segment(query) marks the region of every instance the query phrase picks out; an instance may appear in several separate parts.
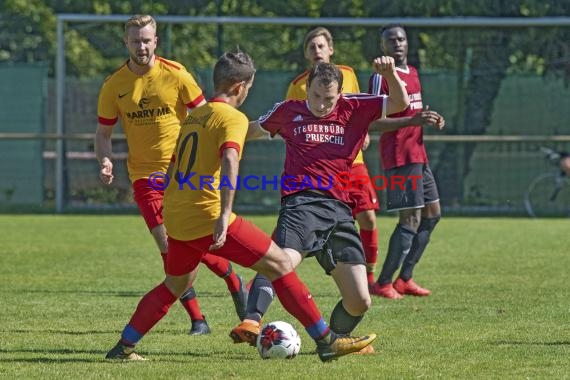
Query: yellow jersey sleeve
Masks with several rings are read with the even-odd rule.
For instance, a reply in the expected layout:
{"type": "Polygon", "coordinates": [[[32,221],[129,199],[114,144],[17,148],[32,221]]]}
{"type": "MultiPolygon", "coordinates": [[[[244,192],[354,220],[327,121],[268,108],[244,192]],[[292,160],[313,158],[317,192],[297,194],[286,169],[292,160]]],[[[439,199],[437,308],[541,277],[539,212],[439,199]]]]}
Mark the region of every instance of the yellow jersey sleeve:
{"type": "Polygon", "coordinates": [[[198,85],[194,78],[189,72],[185,70],[181,70],[179,73],[180,85],[179,92],[185,105],[189,108],[192,109],[199,105],[204,99],[204,97],[201,89],[198,85]]]}
{"type": "Polygon", "coordinates": [[[338,66],[341,71],[343,75],[343,84],[342,93],[360,93],[358,81],[354,71],[351,67],[347,66],[339,65],[338,66]]]}
{"type": "Polygon", "coordinates": [[[246,116],[240,112],[238,113],[228,113],[223,116],[225,116],[223,122],[216,126],[213,131],[217,137],[218,153],[220,156],[222,153],[222,149],[230,147],[236,149],[238,152],[240,160],[241,158],[247,132],[248,120],[246,116]]]}
{"type": "Polygon", "coordinates": [[[305,71],[294,79],[289,85],[288,90],[286,96],[286,100],[305,100],[307,96],[306,83],[308,76],[308,71],[305,71]]]}
{"type": "Polygon", "coordinates": [[[117,105],[116,97],[117,97],[116,93],[111,85],[108,76],[105,80],[100,90],[98,100],[98,108],[97,112],[98,118],[99,123],[106,125],[115,125],[118,119],[119,113],[119,109],[117,105]]]}
{"type": "MultiPolygon", "coordinates": [[[[342,93],[360,93],[359,85],[357,78],[353,69],[347,66],[338,66],[341,70],[343,74],[343,86],[342,93]]],[[[360,150],[354,160],[353,165],[362,164],[364,163],[364,159],[362,150],[360,150]]]]}

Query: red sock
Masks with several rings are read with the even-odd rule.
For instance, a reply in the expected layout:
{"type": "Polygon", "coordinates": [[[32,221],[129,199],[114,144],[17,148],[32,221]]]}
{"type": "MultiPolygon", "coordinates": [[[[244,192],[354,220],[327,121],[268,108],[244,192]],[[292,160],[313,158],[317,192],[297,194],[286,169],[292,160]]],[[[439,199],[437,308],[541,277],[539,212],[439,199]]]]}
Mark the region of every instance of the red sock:
{"type": "Polygon", "coordinates": [[[239,291],[240,286],[240,282],[235,271],[233,271],[231,264],[228,260],[211,254],[205,254],[202,258],[202,262],[214,273],[219,277],[223,278],[227,285],[228,290],[232,293],[239,291]]]}
{"type": "Polygon", "coordinates": [[[176,301],[176,297],[169,290],[163,282],[143,297],[139,303],[135,312],[131,318],[128,325],[135,329],[138,334],[144,335],[159,321],[166,315],[172,304],[176,301]]]}
{"type": "Polygon", "coordinates": [[[167,266],[167,253],[165,253],[161,252],[161,255],[163,263],[163,269],[165,274],[166,274],[167,266]]]}
{"type": "Polygon", "coordinates": [[[192,321],[197,320],[201,320],[205,319],[202,313],[193,287],[190,287],[180,298],[180,302],[183,306],[187,312],[192,321]]]}
{"type": "Polygon", "coordinates": [[[276,294],[286,311],[298,319],[305,328],[316,325],[322,320],[321,314],[305,284],[300,280],[295,272],[291,272],[272,282],[276,294]]]}
{"type": "Polygon", "coordinates": [[[376,265],[378,253],[378,249],[377,230],[366,230],[360,229],[360,236],[362,244],[364,249],[366,262],[367,279],[369,284],[375,282],[374,275],[374,270],[376,265]]]}
{"type": "MultiPolygon", "coordinates": [[[[192,321],[197,320],[203,320],[204,318],[202,313],[197,299],[196,294],[193,288],[189,288],[180,298],[180,302],[185,309],[192,321]]],[[[163,267],[166,274],[167,263],[167,253],[160,253],[163,261],[163,267]]]]}

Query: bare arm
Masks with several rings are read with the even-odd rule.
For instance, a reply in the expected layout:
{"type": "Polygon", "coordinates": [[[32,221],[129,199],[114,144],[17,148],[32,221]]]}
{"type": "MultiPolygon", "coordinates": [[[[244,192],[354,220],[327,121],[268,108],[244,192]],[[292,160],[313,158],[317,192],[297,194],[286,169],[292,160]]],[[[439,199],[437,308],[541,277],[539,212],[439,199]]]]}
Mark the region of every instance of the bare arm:
{"type": "Polygon", "coordinates": [[[406,90],[402,82],[396,72],[396,67],[393,57],[383,56],[374,60],[374,69],[387,80],[389,95],[387,101],[387,105],[386,114],[391,114],[403,111],[410,103],[406,90]]]}
{"type": "Polygon", "coordinates": [[[223,186],[220,188],[221,198],[221,212],[219,217],[215,224],[213,236],[214,240],[213,244],[209,248],[211,251],[219,249],[225,244],[229,220],[232,213],[233,203],[235,195],[235,189],[237,185],[237,177],[239,170],[239,156],[237,150],[233,148],[228,148],[223,151],[221,159],[221,167],[220,176],[228,180],[231,186],[223,186]]]}
{"type": "Polygon", "coordinates": [[[435,111],[430,110],[428,105],[424,110],[417,112],[414,116],[410,116],[395,118],[382,118],[376,120],[370,124],[369,129],[373,131],[386,132],[395,131],[401,128],[415,125],[419,125],[423,127],[431,126],[439,130],[443,129],[445,125],[445,121],[443,117],[435,111]]]}
{"type": "Polygon", "coordinates": [[[363,144],[361,150],[364,151],[369,147],[370,143],[370,136],[367,132],[365,139],[364,138],[363,144]]]}
{"type": "Polygon", "coordinates": [[[96,157],[100,165],[100,173],[99,173],[101,181],[106,184],[110,184],[113,180],[113,165],[111,160],[112,150],[112,145],[111,138],[113,126],[98,124],[98,126],[95,135],[94,148],[96,157]]]}
{"type": "Polygon", "coordinates": [[[266,139],[270,139],[271,137],[269,132],[262,128],[258,120],[254,120],[256,121],[250,121],[248,127],[248,131],[246,136],[246,140],[266,139]]]}
{"type": "Polygon", "coordinates": [[[567,176],[570,176],[570,156],[568,156],[561,159],[559,164],[562,171],[564,171],[567,176]]]}

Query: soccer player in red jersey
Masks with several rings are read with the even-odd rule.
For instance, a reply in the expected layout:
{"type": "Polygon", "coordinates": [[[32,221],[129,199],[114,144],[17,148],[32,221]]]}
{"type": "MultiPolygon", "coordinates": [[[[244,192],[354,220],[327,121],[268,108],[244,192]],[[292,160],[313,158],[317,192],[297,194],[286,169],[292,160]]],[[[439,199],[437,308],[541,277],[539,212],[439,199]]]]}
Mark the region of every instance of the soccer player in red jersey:
{"type": "Polygon", "coordinates": [[[289,255],[276,245],[271,238],[254,225],[233,213],[232,209],[237,183],[239,164],[248,128],[248,118],[237,109],[246,98],[254,78],[255,70],[252,59],[246,54],[239,51],[224,54],[214,66],[214,80],[215,96],[206,104],[193,111],[183,123],[169,173],[172,180],[165,193],[164,212],[168,238],[167,272],[165,280],[143,297],[131,319],[123,331],[120,342],[106,355],[107,359],[145,360],[134,351],[134,346],[168,311],[171,305],[194,279],[197,267],[203,255],[210,252],[260,272],[272,281],[272,285],[285,309],[300,321],[317,344],[317,350],[320,360],[327,361],[360,350],[368,345],[376,338],[375,334],[358,338],[339,336],[329,329],[308,290],[295,273],[289,255]],[[203,176],[209,177],[211,186],[201,186],[203,176]]]}
{"type": "MultiPolygon", "coordinates": [[[[376,192],[371,182],[363,183],[355,180],[348,190],[353,201],[352,214],[358,223],[360,237],[365,253],[368,283],[372,285],[375,281],[374,276],[378,253],[378,239],[376,225],[376,216],[375,211],[379,210],[379,204],[376,192]]],[[[334,53],[333,38],[329,30],[323,27],[317,27],[307,33],[304,40],[303,49],[306,59],[313,65],[318,62],[330,62],[334,53]]],[[[288,88],[286,99],[303,100],[307,98],[306,82],[310,70],[306,70],[292,81],[288,88]]],[[[361,92],[354,70],[350,67],[342,65],[337,65],[343,76],[343,83],[341,92],[347,94],[361,92]]],[[[369,136],[367,135],[362,148],[358,153],[352,165],[351,172],[354,178],[365,178],[370,176],[363,156],[363,151],[369,146],[369,136]]]]}
{"type": "MultiPolygon", "coordinates": [[[[332,276],[339,289],[342,298],[331,313],[330,324],[332,331],[341,334],[350,334],[360,321],[371,303],[367,280],[364,253],[351,210],[354,201],[347,190],[351,183],[351,166],[366,137],[370,123],[386,115],[402,111],[408,106],[408,97],[395,71],[394,60],[390,57],[376,58],[374,63],[376,70],[387,78],[391,92],[389,96],[374,96],[362,94],[342,94],[343,77],[338,67],[329,63],[318,63],[311,68],[307,80],[307,100],[289,100],[278,104],[267,114],[255,122],[250,123],[251,139],[268,131],[272,136],[279,134],[286,142],[286,155],[281,182],[281,208],[274,236],[276,243],[291,255],[294,268],[305,258],[314,255],[327,274],[332,276]]],[[[261,320],[263,311],[259,309],[258,320],[245,320],[230,333],[235,343],[246,342],[252,344],[255,330],[246,328],[261,320]]],[[[248,311],[253,305],[248,300],[248,311]]]]}
{"type": "MultiPolygon", "coordinates": [[[[443,129],[445,122],[439,114],[435,123],[422,123],[422,114],[429,111],[422,111],[423,106],[420,81],[416,69],[407,63],[408,44],[406,32],[401,25],[391,24],[381,29],[381,41],[383,52],[394,58],[400,79],[404,82],[410,101],[410,106],[404,111],[374,123],[382,133],[379,146],[382,165],[387,178],[398,176],[416,176],[421,178],[417,181],[407,180],[404,188],[387,186],[387,211],[399,212],[399,222],[391,236],[386,258],[377,281],[371,289],[371,294],[391,299],[401,299],[403,294],[419,296],[428,296],[430,291],[417,285],[412,278],[413,270],[420,259],[430,239],[431,234],[440,219],[441,213],[437,186],[429,164],[423,141],[423,132],[422,125],[431,125],[438,129],[443,129]],[[401,271],[396,281],[392,283],[394,274],[401,264],[401,271]]],[[[369,94],[390,94],[389,81],[380,74],[372,74],[369,83],[369,94]]]]}
{"type": "MultiPolygon", "coordinates": [[[[206,103],[201,90],[190,73],[180,63],[155,56],[157,41],[155,20],[150,15],[137,15],[130,18],[125,25],[125,43],[130,55],[129,60],[106,79],[100,91],[98,109],[98,125],[95,141],[95,152],[100,165],[100,177],[103,183],[110,184],[113,179],[112,146],[111,137],[114,126],[119,118],[126,136],[129,151],[127,164],[130,179],[133,184],[134,198],[145,221],[160,251],[164,265],[166,261],[167,239],[162,217],[163,183],[152,177],[166,172],[179,133],[181,121],[187,116],[187,110],[206,103]]],[[[244,317],[247,295],[243,279],[235,273],[227,260],[207,254],[202,261],[215,273],[225,280],[234,302],[239,318],[244,317]]],[[[201,311],[193,288],[189,288],[181,297],[180,301],[191,318],[190,335],[209,334],[210,329],[201,311]]]]}
{"type": "MultiPolygon", "coordinates": [[[[376,264],[378,249],[375,210],[379,210],[379,204],[376,194],[371,182],[362,183],[354,181],[350,187],[346,189],[353,201],[352,208],[352,215],[358,222],[360,229],[359,233],[365,254],[368,282],[373,285],[374,279],[373,275],[376,264]]],[[[249,294],[250,300],[246,309],[245,323],[241,324],[232,330],[231,337],[238,343],[243,342],[248,335],[252,342],[259,332],[261,315],[265,314],[274,297],[269,281],[258,274],[252,281],[249,294]]],[[[320,62],[329,63],[334,52],[333,38],[329,30],[323,27],[317,27],[306,34],[303,44],[304,55],[311,66],[320,62]]],[[[288,87],[286,100],[307,100],[307,79],[310,73],[309,68],[292,80],[288,87]]],[[[351,94],[360,93],[358,81],[354,71],[351,67],[342,65],[337,66],[343,77],[341,92],[345,94],[351,94]]],[[[363,178],[370,178],[363,156],[363,151],[369,145],[369,137],[367,133],[362,149],[358,151],[351,168],[353,175],[363,178]]],[[[368,346],[368,350],[372,350],[372,346],[368,346]]]]}

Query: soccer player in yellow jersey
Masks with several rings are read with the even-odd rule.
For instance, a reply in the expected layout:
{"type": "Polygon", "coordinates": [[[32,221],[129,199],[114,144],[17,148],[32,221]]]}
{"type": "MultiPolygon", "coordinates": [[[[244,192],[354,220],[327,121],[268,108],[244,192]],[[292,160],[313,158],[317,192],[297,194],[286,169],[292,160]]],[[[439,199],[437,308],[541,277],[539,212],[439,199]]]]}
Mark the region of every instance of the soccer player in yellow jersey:
{"type": "MultiPolygon", "coordinates": [[[[359,181],[354,180],[350,189],[351,197],[355,203],[352,212],[360,227],[360,235],[366,258],[368,284],[374,284],[374,274],[378,253],[378,247],[375,210],[379,210],[379,204],[375,190],[370,182],[363,184],[359,181]]],[[[334,52],[333,38],[329,30],[323,27],[317,27],[306,34],[303,46],[305,58],[312,64],[319,62],[329,63],[334,52]]],[[[306,70],[292,81],[288,88],[286,99],[303,100],[307,98],[306,82],[310,70],[306,70]]],[[[342,93],[361,93],[355,73],[351,67],[341,65],[337,65],[343,75],[343,82],[342,93]]],[[[352,175],[356,178],[370,177],[361,150],[355,159],[351,169],[352,175]]],[[[369,144],[369,136],[367,136],[362,149],[366,150],[369,144]]]]}
{"type": "Polygon", "coordinates": [[[165,316],[172,304],[193,280],[202,256],[208,252],[218,255],[260,272],[270,280],[284,308],[300,321],[317,344],[317,353],[323,362],[363,349],[375,339],[375,334],[356,338],[337,335],[329,329],[307,288],[294,272],[290,256],[273,242],[270,237],[253,224],[236,215],[232,209],[238,178],[239,164],[248,130],[248,118],[236,109],[246,98],[254,78],[255,70],[252,59],[246,54],[239,51],[222,55],[214,67],[214,80],[215,96],[206,104],[193,111],[182,125],[169,172],[170,183],[166,191],[164,202],[164,214],[168,237],[167,273],[164,281],[144,296],[123,332],[120,341],[107,353],[106,359],[145,360],[134,351],[135,344],[157,323],[165,316]]]}
{"type": "MultiPolygon", "coordinates": [[[[180,63],[155,56],[157,41],[155,20],[150,15],[135,15],[129,19],[125,26],[125,43],[130,55],[129,60],[105,80],[99,95],[98,114],[99,125],[96,132],[95,152],[101,166],[100,177],[103,183],[110,184],[113,179],[113,172],[111,135],[115,124],[120,119],[128,143],[128,173],[133,184],[134,198],[146,223],[160,250],[164,264],[166,260],[167,239],[162,217],[163,177],[169,164],[180,128],[180,124],[187,114],[187,110],[206,103],[201,90],[190,73],[180,63]]],[[[243,317],[247,295],[243,281],[234,271],[227,260],[206,254],[203,261],[218,276],[224,278],[231,293],[239,317],[243,317]]],[[[192,320],[191,335],[208,334],[210,329],[199,307],[194,289],[190,287],[180,300],[192,320]]]]}

